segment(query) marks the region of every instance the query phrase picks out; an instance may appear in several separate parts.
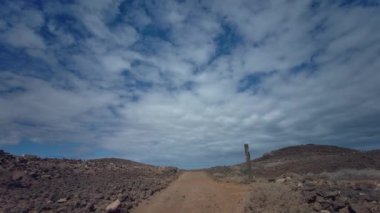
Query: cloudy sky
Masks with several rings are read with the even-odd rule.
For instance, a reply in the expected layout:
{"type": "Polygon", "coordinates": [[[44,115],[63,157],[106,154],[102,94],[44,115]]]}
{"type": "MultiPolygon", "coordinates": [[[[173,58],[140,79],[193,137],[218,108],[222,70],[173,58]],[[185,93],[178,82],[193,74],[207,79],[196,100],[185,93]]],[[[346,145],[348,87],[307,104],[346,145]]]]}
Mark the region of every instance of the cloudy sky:
{"type": "Polygon", "coordinates": [[[106,0],[76,1],[72,0],[32,1],[4,0],[0,10],[0,148],[16,154],[30,153],[51,157],[91,158],[113,156],[159,165],[172,165],[191,168],[238,163],[243,161],[243,143],[250,144],[252,155],[257,157],[266,152],[285,146],[310,143],[329,144],[366,150],[380,147],[380,0],[324,0],[281,0],[267,1],[255,0],[154,1],[106,0]]]}

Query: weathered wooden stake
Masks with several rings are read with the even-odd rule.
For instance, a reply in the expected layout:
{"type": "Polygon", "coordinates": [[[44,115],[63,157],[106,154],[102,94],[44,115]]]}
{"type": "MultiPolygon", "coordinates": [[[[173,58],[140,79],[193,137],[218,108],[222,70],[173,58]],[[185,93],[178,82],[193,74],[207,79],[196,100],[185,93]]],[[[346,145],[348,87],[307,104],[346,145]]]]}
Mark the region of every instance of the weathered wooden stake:
{"type": "Polygon", "coordinates": [[[252,180],[252,174],[251,161],[249,149],[249,145],[248,144],[244,144],[245,153],[246,161],[246,167],[247,167],[246,169],[249,181],[252,180]]]}

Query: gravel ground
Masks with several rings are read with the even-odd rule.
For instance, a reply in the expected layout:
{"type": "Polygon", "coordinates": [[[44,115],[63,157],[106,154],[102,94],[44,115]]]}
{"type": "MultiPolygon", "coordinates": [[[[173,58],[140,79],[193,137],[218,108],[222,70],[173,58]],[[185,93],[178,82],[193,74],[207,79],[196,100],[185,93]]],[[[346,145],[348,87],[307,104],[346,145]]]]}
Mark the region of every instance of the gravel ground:
{"type": "Polygon", "coordinates": [[[0,212],[106,212],[127,212],[143,200],[164,188],[178,176],[178,169],[170,167],[157,167],[138,163],[131,161],[118,159],[80,160],[56,159],[44,159],[33,156],[14,156],[0,150],[0,212]]]}

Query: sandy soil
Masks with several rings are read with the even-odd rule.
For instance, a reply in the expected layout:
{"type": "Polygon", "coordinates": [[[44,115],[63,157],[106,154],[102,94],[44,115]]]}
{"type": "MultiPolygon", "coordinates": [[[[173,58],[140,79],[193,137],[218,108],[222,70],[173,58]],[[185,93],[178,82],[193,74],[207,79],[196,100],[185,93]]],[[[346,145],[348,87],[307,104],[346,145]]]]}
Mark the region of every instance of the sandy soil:
{"type": "Polygon", "coordinates": [[[217,182],[209,177],[205,172],[199,171],[192,171],[190,172],[185,172],[167,188],[156,194],[148,200],[143,202],[135,209],[131,212],[138,213],[150,213],[148,212],[163,213],[174,212],[179,213],[183,212],[190,213],[208,213],[217,212],[219,213],[244,212],[244,199],[249,191],[249,187],[246,185],[242,185],[231,183],[221,182],[217,182]]]}

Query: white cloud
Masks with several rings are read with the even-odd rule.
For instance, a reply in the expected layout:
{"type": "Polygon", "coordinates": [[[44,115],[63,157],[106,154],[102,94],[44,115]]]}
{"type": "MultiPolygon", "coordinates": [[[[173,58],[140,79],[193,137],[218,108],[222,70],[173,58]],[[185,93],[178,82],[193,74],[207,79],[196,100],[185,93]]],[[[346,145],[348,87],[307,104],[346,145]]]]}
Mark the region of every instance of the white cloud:
{"type": "Polygon", "coordinates": [[[81,141],[85,143],[91,142],[96,144],[93,133],[89,133],[87,128],[89,124],[95,127],[107,124],[107,120],[113,117],[109,115],[103,118],[100,124],[98,119],[107,111],[107,107],[113,104],[117,104],[117,94],[114,94],[100,90],[95,91],[93,87],[91,90],[83,90],[84,85],[80,85],[71,91],[57,88],[49,83],[36,79],[25,77],[16,76],[10,73],[3,73],[1,77],[10,79],[7,86],[11,88],[22,88],[27,91],[9,94],[1,97],[1,109],[0,116],[5,122],[2,131],[2,144],[13,138],[20,140],[24,138],[38,138],[42,141],[50,142],[55,141],[81,141]],[[101,113],[96,113],[97,118],[93,118],[92,112],[101,109],[101,113]],[[9,131],[10,135],[4,133],[9,131]]]}
{"type": "Polygon", "coordinates": [[[9,30],[5,33],[1,35],[2,39],[3,39],[8,43],[15,47],[28,48],[33,48],[44,49],[45,45],[43,39],[31,29],[23,25],[17,25],[9,30]]]}
{"type": "MultiPolygon", "coordinates": [[[[97,2],[63,5],[49,2],[44,8],[44,15],[52,17],[59,12],[75,17],[71,30],[57,20],[52,19],[46,24],[50,32],[56,36],[56,42],[48,42],[35,31],[45,21],[35,12],[30,22],[22,21],[4,32],[5,43],[16,47],[33,48],[27,53],[49,65],[53,74],[49,81],[35,78],[27,72],[14,69],[0,74],[0,81],[8,81],[0,90],[0,114],[3,138],[0,143],[14,143],[23,138],[37,138],[42,143],[52,141],[73,141],[109,150],[124,157],[152,163],[163,163],[187,166],[202,166],[237,162],[242,160],[240,154],[243,143],[251,143],[254,155],[283,146],[302,143],[327,143],[359,148],[364,144],[369,147],[378,142],[379,97],[378,93],[380,80],[378,56],[379,52],[378,8],[346,7],[341,9],[336,3],[324,3],[318,8],[310,10],[310,1],[278,1],[274,2],[250,1],[208,1],[202,4],[193,2],[166,2],[158,5],[147,2],[132,11],[121,11],[121,1],[97,2]],[[229,54],[218,55],[215,39],[221,37],[221,43],[231,44],[229,54]],[[223,35],[223,25],[229,25],[236,35],[236,42],[229,42],[223,35]],[[26,91],[6,92],[14,87],[22,87],[26,91]],[[75,30],[80,29],[84,36],[75,30]]],[[[38,72],[39,67],[33,65],[29,71],[38,72]]]]}
{"type": "Polygon", "coordinates": [[[122,57],[117,55],[107,55],[103,57],[101,57],[101,59],[106,70],[108,70],[112,72],[118,72],[122,71],[126,69],[130,69],[130,63],[122,57]]]}
{"type": "Polygon", "coordinates": [[[37,29],[42,26],[44,22],[44,18],[40,11],[39,11],[32,9],[26,9],[25,11],[24,9],[20,15],[20,19],[21,18],[20,22],[27,24],[25,25],[31,28],[37,28],[37,29]]]}

